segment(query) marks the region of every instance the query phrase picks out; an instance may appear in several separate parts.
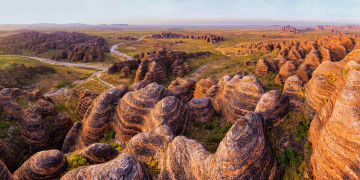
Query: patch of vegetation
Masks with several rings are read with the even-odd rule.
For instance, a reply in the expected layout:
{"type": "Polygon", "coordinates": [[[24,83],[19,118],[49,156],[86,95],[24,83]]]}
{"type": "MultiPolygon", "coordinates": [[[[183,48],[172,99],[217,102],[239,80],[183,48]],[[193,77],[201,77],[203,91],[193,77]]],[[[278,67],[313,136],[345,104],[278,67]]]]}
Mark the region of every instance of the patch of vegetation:
{"type": "Polygon", "coordinates": [[[86,159],[81,156],[76,152],[72,154],[70,158],[67,159],[68,164],[68,168],[67,171],[70,171],[78,168],[83,166],[87,166],[90,165],[87,161],[86,159]]]}
{"type": "Polygon", "coordinates": [[[66,81],[62,81],[57,84],[56,87],[58,89],[65,87],[71,84],[71,82],[64,80],[66,81]]]}
{"type": "Polygon", "coordinates": [[[114,148],[120,152],[122,151],[122,145],[118,143],[111,142],[110,145],[114,147],[114,148]]]}
{"type": "Polygon", "coordinates": [[[310,123],[311,123],[309,118],[308,117],[306,113],[303,113],[299,115],[304,117],[303,118],[302,121],[298,122],[296,129],[296,136],[300,141],[306,138],[307,136],[308,138],[308,131],[310,127],[310,123]]]}
{"type": "Polygon", "coordinates": [[[231,127],[232,126],[230,123],[222,122],[220,119],[220,115],[216,115],[212,121],[203,123],[197,120],[194,120],[190,125],[188,129],[185,134],[188,138],[194,139],[204,144],[207,149],[211,152],[215,152],[219,144],[225,136],[228,131],[231,127]]]}
{"type": "Polygon", "coordinates": [[[158,166],[158,159],[156,159],[152,157],[151,157],[149,161],[146,164],[147,169],[148,169],[150,174],[154,177],[157,177],[159,175],[160,171],[160,170],[158,166]]]}
{"type": "Polygon", "coordinates": [[[52,96],[53,101],[56,108],[59,112],[65,114],[69,116],[73,122],[81,121],[81,119],[77,113],[75,112],[78,101],[78,98],[77,98],[70,96],[59,95],[55,96],[52,96]]]}
{"type": "Polygon", "coordinates": [[[303,154],[299,153],[295,148],[291,147],[290,147],[286,149],[285,149],[284,153],[279,154],[277,155],[278,167],[283,170],[290,165],[290,166],[294,165],[296,166],[300,166],[300,165],[304,159],[304,158],[303,154]]]}
{"type": "Polygon", "coordinates": [[[336,78],[333,74],[327,73],[323,74],[320,74],[320,76],[324,77],[326,79],[330,82],[334,84],[336,82],[336,78]]]}
{"type": "Polygon", "coordinates": [[[21,132],[20,128],[16,127],[20,125],[19,123],[13,122],[0,122],[0,138],[5,138],[9,137],[8,130],[10,127],[11,126],[15,126],[14,131],[14,133],[18,135],[19,133],[20,135],[20,130],[21,132]]]}
{"type": "Polygon", "coordinates": [[[343,75],[349,74],[348,73],[349,69],[344,69],[343,71],[343,75]]]}

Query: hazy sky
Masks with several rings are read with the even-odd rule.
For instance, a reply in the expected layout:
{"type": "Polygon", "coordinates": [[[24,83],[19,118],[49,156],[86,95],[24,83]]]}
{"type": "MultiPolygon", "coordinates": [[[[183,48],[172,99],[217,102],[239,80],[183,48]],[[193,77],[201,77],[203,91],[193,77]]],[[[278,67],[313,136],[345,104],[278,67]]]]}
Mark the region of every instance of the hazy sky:
{"type": "Polygon", "coordinates": [[[360,24],[360,0],[1,0],[0,7],[0,24],[18,24],[47,23],[76,23],[99,24],[120,24],[124,23],[134,25],[159,25],[163,24],[188,25],[196,24],[213,25],[235,25],[264,24],[268,25],[275,24],[286,24],[289,22],[294,22],[298,25],[325,23],[350,24],[360,24]]]}

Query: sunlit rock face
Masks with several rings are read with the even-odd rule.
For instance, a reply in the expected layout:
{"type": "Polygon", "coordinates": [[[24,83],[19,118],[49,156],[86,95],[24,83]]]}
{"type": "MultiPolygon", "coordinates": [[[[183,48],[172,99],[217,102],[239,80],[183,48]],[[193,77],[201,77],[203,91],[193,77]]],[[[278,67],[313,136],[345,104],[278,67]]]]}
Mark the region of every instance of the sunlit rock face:
{"type": "Polygon", "coordinates": [[[354,61],[350,61],[345,68],[349,71],[344,75],[343,79],[339,79],[339,81],[343,81],[333,92],[329,97],[329,99],[323,106],[312,120],[311,126],[309,131],[313,149],[313,153],[311,157],[311,161],[313,168],[314,176],[318,179],[359,179],[360,177],[358,165],[360,162],[360,158],[357,156],[360,149],[359,134],[360,130],[359,121],[359,107],[358,100],[360,96],[360,64],[354,61]]]}

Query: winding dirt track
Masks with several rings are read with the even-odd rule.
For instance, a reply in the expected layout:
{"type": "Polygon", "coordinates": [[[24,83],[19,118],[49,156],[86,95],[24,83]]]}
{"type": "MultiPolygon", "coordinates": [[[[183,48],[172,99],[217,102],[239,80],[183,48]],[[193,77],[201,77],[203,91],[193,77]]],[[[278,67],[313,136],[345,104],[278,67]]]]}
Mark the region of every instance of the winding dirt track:
{"type": "MultiPolygon", "coordinates": [[[[3,56],[14,56],[28,58],[34,59],[43,62],[50,64],[57,65],[75,67],[95,68],[100,70],[94,72],[87,78],[83,80],[79,80],[75,81],[71,84],[76,85],[86,82],[96,76],[97,79],[103,84],[109,87],[114,87],[113,85],[105,81],[100,78],[100,75],[107,70],[109,66],[94,65],[88,64],[81,64],[66,62],[55,61],[50,59],[33,56],[13,55],[0,55],[3,56]]],[[[133,41],[125,41],[127,42],[122,42],[114,45],[110,47],[110,52],[119,56],[124,56],[126,60],[129,60],[133,58],[131,56],[121,52],[117,51],[116,50],[118,45],[127,43],[131,42],[135,42],[133,41]]],[[[56,90],[45,93],[44,96],[52,96],[66,93],[67,89],[66,87],[62,87],[64,88],[56,89],[56,90]]],[[[139,41],[143,39],[141,38],[137,40],[134,41],[139,41]]]]}

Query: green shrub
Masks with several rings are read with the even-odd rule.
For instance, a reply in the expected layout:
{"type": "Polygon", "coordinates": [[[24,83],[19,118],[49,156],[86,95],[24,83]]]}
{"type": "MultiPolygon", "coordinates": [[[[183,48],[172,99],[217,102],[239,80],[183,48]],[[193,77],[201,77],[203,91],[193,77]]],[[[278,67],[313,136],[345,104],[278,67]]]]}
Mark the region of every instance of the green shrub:
{"type": "Polygon", "coordinates": [[[76,152],[72,154],[70,158],[67,159],[68,164],[68,168],[67,171],[72,171],[70,170],[76,169],[82,166],[85,166],[90,165],[85,158],[84,158],[77,153],[76,152]]]}
{"type": "Polygon", "coordinates": [[[160,172],[160,169],[158,167],[158,159],[156,159],[152,157],[151,157],[149,161],[146,164],[147,169],[148,167],[149,172],[152,176],[157,177],[160,172]]]}
{"type": "Polygon", "coordinates": [[[121,144],[112,142],[112,143],[109,144],[112,146],[120,152],[121,150],[122,152],[122,148],[121,144]]]}
{"type": "Polygon", "coordinates": [[[277,156],[278,164],[279,168],[283,170],[284,169],[290,165],[291,166],[293,165],[298,166],[300,165],[304,158],[303,154],[299,153],[298,152],[295,148],[291,147],[286,149],[285,149],[284,153],[278,154],[277,156]]]}

